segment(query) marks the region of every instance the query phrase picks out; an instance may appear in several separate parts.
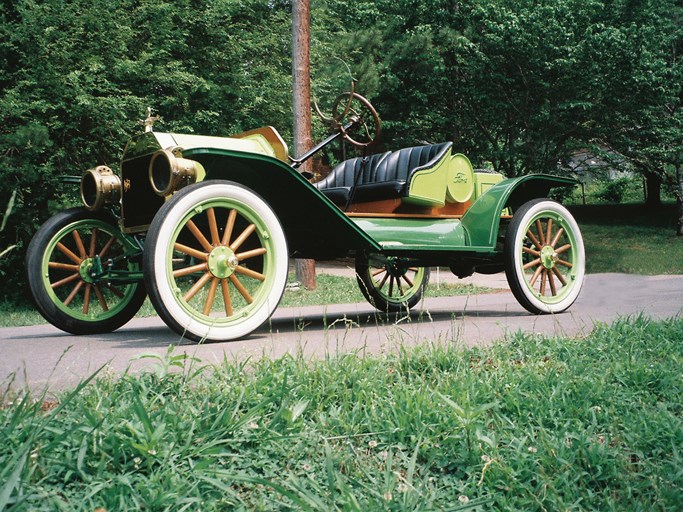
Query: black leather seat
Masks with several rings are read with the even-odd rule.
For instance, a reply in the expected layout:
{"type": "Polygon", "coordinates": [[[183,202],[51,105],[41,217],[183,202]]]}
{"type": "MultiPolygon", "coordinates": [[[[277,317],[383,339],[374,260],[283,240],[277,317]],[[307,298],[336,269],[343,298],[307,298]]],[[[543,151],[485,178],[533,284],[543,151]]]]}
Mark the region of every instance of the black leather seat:
{"type": "Polygon", "coordinates": [[[413,174],[421,169],[428,168],[440,160],[451,147],[453,142],[407,148],[392,152],[370,155],[363,167],[361,157],[350,159],[340,163],[322,180],[314,184],[319,190],[337,205],[345,205],[348,201],[352,194],[352,186],[357,185],[353,194],[353,202],[363,202],[399,198],[407,195],[407,187],[413,174]]]}

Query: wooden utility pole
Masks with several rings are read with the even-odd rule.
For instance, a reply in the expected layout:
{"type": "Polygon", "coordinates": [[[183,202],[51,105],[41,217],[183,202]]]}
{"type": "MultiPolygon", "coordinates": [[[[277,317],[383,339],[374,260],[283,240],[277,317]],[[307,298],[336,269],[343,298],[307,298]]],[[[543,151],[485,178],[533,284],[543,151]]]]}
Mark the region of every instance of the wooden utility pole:
{"type": "MultiPolygon", "coordinates": [[[[310,7],[309,0],[292,0],[292,63],[293,85],[293,130],[295,158],[299,158],[312,147],[310,87],[310,7]]],[[[316,288],[315,269],[315,262],[311,259],[295,259],[295,266],[297,279],[305,288],[310,290],[316,288]]],[[[310,165],[310,161],[303,164],[298,170],[307,171],[310,165]]]]}

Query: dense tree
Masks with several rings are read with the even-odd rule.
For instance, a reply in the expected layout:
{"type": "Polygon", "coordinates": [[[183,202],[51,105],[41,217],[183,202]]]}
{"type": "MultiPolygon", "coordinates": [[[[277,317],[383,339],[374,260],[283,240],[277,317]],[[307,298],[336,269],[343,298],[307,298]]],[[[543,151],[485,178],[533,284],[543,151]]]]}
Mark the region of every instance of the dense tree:
{"type": "MultiPolygon", "coordinates": [[[[575,148],[593,144],[608,148],[649,178],[650,199],[655,201],[660,182],[668,183],[678,169],[680,192],[683,196],[683,129],[681,48],[683,44],[681,0],[313,0],[311,7],[313,94],[325,102],[346,88],[351,75],[358,80],[357,89],[374,101],[385,123],[384,145],[388,149],[424,142],[451,140],[479,166],[489,166],[510,176],[531,172],[564,172],[560,165],[575,148]]],[[[162,129],[225,135],[268,123],[276,126],[291,140],[291,3],[287,0],[0,0],[0,212],[16,191],[14,210],[1,233],[0,248],[17,247],[0,259],[0,275],[4,281],[21,282],[22,252],[37,226],[71,197],[60,183],[61,176],[81,174],[84,169],[103,162],[115,167],[121,150],[148,105],[163,117],[162,129]]],[[[3,293],[21,288],[4,286],[3,293]]]]}

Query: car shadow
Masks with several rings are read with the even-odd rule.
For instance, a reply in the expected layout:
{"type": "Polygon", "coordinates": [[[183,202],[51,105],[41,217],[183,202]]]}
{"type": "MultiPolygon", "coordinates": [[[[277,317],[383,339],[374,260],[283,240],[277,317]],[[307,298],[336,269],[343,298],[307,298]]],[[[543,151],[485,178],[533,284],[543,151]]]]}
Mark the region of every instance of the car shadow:
{"type": "MultiPolygon", "coordinates": [[[[256,341],[294,333],[318,334],[323,335],[326,331],[356,329],[403,327],[410,324],[455,321],[461,322],[469,319],[484,318],[504,318],[530,316],[526,311],[485,310],[451,311],[430,309],[414,310],[408,312],[387,314],[377,311],[358,311],[357,305],[350,305],[347,311],[339,310],[332,312],[320,310],[315,312],[302,312],[292,308],[284,308],[260,327],[247,336],[234,340],[196,342],[174,333],[156,317],[139,318],[111,333],[78,336],[78,339],[104,341],[120,347],[150,349],[170,346],[194,346],[200,344],[218,345],[222,343],[231,344],[256,341]]],[[[58,340],[72,335],[55,329],[52,333],[41,333],[40,338],[48,340],[58,340]]],[[[35,339],[35,335],[26,333],[12,336],[16,340],[24,340],[35,339]]]]}

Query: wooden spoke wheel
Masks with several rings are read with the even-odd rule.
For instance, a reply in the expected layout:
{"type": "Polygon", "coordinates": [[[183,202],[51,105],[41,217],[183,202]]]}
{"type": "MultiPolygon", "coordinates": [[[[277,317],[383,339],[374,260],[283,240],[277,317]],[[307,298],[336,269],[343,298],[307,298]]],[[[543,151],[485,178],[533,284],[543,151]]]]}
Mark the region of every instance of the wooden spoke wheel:
{"type": "Polygon", "coordinates": [[[139,272],[140,264],[128,258],[139,251],[127,241],[118,228],[115,219],[101,212],[90,212],[82,208],[73,208],[57,214],[46,222],[34,236],[27,251],[26,262],[27,277],[31,294],[38,310],[51,324],[65,331],[76,334],[93,334],[113,331],[127,322],[137,313],[146,296],[143,281],[120,284],[108,281],[107,274],[114,272],[139,272]]]}
{"type": "Polygon", "coordinates": [[[428,283],[429,277],[429,268],[413,266],[406,262],[396,258],[390,258],[376,261],[364,255],[359,255],[356,259],[356,275],[359,287],[367,300],[378,309],[384,312],[399,312],[409,310],[418,304],[428,283]]]}
{"type": "Polygon", "coordinates": [[[516,211],[506,233],[505,250],[506,277],[513,293],[523,307],[533,313],[556,313],[564,311],[572,305],[578,296],[583,283],[585,268],[585,258],[583,240],[577,224],[567,209],[553,201],[546,199],[536,199],[526,203],[516,211]]]}
{"type": "Polygon", "coordinates": [[[151,301],[162,319],[176,332],[193,340],[226,341],[247,335],[268,319],[278,304],[285,287],[288,268],[288,253],[283,230],[273,211],[261,197],[241,185],[224,181],[209,181],[185,188],[167,201],[155,216],[147,236],[144,259],[145,278],[151,301]]]}

